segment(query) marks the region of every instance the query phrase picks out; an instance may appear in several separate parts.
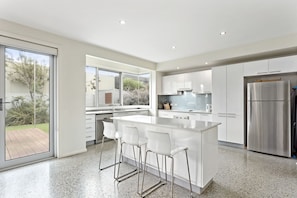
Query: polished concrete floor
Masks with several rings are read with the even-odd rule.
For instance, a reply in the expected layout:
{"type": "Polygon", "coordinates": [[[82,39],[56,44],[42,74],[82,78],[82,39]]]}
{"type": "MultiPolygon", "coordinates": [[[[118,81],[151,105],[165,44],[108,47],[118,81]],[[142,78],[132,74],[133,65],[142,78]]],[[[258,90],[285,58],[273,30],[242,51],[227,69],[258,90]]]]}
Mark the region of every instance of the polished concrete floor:
{"type": "MultiPolygon", "coordinates": [[[[127,197],[139,197],[136,192],[136,187],[137,177],[133,177],[123,182],[119,183],[115,182],[113,178],[113,169],[111,168],[98,172],[98,158],[100,149],[100,145],[93,145],[88,147],[88,152],[70,157],[42,162],[6,171],[0,172],[0,197],[6,197],[11,198],[18,197],[33,198],[60,197],[73,198],[96,197],[100,198],[127,197]]],[[[219,145],[219,169],[212,183],[202,195],[195,194],[195,197],[212,197],[216,198],[249,197],[255,198],[260,197],[297,197],[297,167],[296,160],[251,152],[243,149],[219,145]]],[[[170,185],[166,185],[147,197],[170,197],[170,185]]],[[[176,185],[174,188],[174,198],[189,197],[189,191],[176,185]]],[[[105,161],[113,161],[113,143],[109,142],[104,154],[105,161]]],[[[149,176],[147,182],[152,182],[155,177],[149,176]]],[[[123,165],[124,169],[129,169],[130,167],[123,165]]]]}

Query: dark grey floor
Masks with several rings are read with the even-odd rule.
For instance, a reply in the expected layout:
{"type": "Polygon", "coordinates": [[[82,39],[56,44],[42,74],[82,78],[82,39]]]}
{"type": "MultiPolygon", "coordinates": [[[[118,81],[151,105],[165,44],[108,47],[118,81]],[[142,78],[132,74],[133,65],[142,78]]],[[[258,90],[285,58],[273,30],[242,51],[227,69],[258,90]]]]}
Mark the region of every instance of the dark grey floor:
{"type": "MultiPolygon", "coordinates": [[[[119,184],[113,180],[113,168],[98,172],[98,158],[100,149],[100,145],[88,146],[88,152],[70,157],[51,160],[11,170],[0,172],[0,197],[6,197],[10,198],[17,197],[35,198],[58,197],[89,197],[109,198],[118,197],[139,197],[136,192],[137,177],[131,178],[119,184]]],[[[297,167],[296,160],[251,152],[244,149],[228,147],[229,146],[219,146],[219,170],[212,183],[202,195],[195,195],[195,197],[212,197],[216,198],[221,197],[262,197],[297,197],[297,167]]],[[[149,196],[150,197],[170,197],[170,185],[166,185],[149,196]]],[[[175,185],[174,192],[174,196],[178,198],[190,196],[188,190],[175,185]]],[[[109,142],[104,154],[105,161],[113,161],[113,143],[109,142]]],[[[155,177],[149,176],[148,182],[152,181],[155,177]]],[[[129,167],[122,166],[128,170],[129,167]]]]}

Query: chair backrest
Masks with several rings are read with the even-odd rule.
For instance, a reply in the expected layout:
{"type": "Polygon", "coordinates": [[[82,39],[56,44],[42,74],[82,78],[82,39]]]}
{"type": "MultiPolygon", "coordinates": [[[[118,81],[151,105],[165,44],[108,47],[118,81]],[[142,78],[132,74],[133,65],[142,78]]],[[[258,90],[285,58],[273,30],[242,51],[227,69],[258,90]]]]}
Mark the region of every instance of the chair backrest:
{"type": "Polygon", "coordinates": [[[104,136],[111,139],[115,139],[115,135],[116,131],[115,126],[112,122],[101,121],[103,122],[104,129],[103,132],[104,136]]]}
{"type": "Polygon", "coordinates": [[[126,126],[123,128],[122,137],[122,142],[124,142],[128,144],[137,145],[139,144],[139,136],[138,129],[136,127],[130,126],[126,126]]]}
{"type": "Polygon", "coordinates": [[[157,132],[153,131],[147,131],[147,139],[148,137],[147,149],[159,154],[170,155],[171,153],[171,144],[170,137],[168,133],[157,132]]]}

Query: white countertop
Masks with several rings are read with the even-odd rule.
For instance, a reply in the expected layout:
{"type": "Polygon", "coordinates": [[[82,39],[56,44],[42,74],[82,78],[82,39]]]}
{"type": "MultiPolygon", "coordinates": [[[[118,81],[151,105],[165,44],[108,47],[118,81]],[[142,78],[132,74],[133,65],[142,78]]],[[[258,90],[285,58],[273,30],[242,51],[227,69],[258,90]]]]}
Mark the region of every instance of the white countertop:
{"type": "Polygon", "coordinates": [[[215,127],[222,123],[205,121],[189,120],[182,119],[164,118],[151,116],[137,115],[132,115],[134,116],[114,117],[112,119],[121,121],[125,121],[129,122],[146,124],[153,125],[161,126],[171,128],[178,129],[182,129],[202,132],[214,127],[215,127]]]}
{"type": "Polygon", "coordinates": [[[199,110],[174,110],[170,109],[172,110],[158,109],[159,111],[172,112],[188,113],[194,113],[192,114],[197,113],[207,114],[211,114],[213,113],[205,111],[199,110]]]}
{"type": "Polygon", "coordinates": [[[109,114],[123,112],[128,112],[143,111],[148,111],[148,109],[104,109],[100,110],[90,110],[86,111],[86,115],[99,114],[104,114],[111,113],[109,114]]]}

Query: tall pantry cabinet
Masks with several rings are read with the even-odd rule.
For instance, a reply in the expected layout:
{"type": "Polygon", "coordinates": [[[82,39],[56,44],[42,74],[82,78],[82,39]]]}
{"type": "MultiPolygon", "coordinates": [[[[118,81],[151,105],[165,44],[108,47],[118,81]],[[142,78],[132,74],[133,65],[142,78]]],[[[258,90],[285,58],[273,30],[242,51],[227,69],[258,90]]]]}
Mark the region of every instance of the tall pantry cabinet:
{"type": "Polygon", "coordinates": [[[244,144],[244,109],[243,105],[244,93],[243,64],[236,64],[232,65],[222,66],[212,68],[212,95],[213,117],[213,121],[222,123],[218,128],[218,140],[228,142],[240,144],[244,144]]]}

